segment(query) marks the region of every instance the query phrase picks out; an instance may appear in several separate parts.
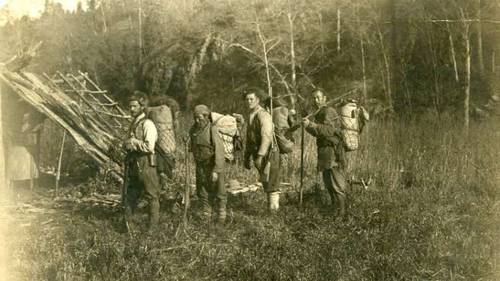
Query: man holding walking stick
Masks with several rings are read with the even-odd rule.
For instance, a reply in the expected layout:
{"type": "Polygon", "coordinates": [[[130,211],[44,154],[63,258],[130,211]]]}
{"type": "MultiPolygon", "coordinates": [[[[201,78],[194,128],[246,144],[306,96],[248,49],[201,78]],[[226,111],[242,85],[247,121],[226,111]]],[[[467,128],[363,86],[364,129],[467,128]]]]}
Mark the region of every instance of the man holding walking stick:
{"type": "Polygon", "coordinates": [[[345,178],[345,149],[339,131],[340,128],[338,115],[334,108],[328,106],[326,95],[322,89],[315,89],[312,93],[317,110],[314,115],[314,121],[309,120],[307,117],[303,119],[303,126],[307,132],[316,137],[317,151],[318,155],[317,168],[321,172],[325,186],[330,195],[333,207],[337,207],[339,212],[338,215],[343,219],[347,219],[346,206],[346,198],[347,182],[345,178]]]}

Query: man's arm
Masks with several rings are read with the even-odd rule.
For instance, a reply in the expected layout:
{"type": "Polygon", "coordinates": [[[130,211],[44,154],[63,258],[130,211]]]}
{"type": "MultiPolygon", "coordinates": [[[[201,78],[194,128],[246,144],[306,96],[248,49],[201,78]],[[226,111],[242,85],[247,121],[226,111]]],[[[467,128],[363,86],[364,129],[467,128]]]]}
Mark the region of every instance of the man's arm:
{"type": "Polygon", "coordinates": [[[219,134],[218,130],[216,126],[212,126],[211,129],[212,142],[213,142],[215,153],[215,160],[213,172],[219,173],[223,172],[224,168],[225,158],[224,145],[222,140],[219,134]]]}
{"type": "Polygon", "coordinates": [[[317,123],[311,122],[307,128],[306,126],[306,130],[314,136],[330,137],[334,136],[336,132],[335,123],[336,122],[338,118],[338,114],[336,112],[334,108],[328,107],[325,110],[325,118],[323,123],[317,123]]]}

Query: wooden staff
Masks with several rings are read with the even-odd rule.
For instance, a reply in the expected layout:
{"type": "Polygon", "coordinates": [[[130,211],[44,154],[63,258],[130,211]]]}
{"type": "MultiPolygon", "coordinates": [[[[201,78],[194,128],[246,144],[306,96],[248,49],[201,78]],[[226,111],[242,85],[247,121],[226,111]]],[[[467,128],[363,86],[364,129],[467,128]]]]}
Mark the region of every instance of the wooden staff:
{"type": "Polygon", "coordinates": [[[62,159],[65,143],[66,135],[66,131],[63,131],[63,135],[62,139],[61,146],[59,154],[58,161],[56,176],[55,185],[55,195],[57,198],[58,194],[59,186],[60,175],[61,173],[62,159]]]}
{"type": "Polygon", "coordinates": [[[187,214],[189,206],[190,196],[189,175],[190,172],[189,167],[189,147],[188,145],[189,139],[186,135],[184,138],[185,150],[185,166],[186,170],[185,181],[185,186],[184,203],[183,222],[185,226],[187,223],[187,214]]]}
{"type": "Polygon", "coordinates": [[[302,207],[303,199],[303,189],[304,171],[304,149],[305,145],[304,144],[305,134],[305,130],[304,126],[301,126],[301,155],[300,174],[300,181],[299,200],[299,207],[302,207]]]}

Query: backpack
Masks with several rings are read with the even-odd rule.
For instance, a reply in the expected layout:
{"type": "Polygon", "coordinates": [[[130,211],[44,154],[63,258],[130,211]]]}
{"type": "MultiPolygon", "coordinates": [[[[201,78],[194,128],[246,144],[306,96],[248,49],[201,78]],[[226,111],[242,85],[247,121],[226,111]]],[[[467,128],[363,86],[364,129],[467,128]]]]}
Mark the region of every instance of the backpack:
{"type": "Polygon", "coordinates": [[[354,101],[350,100],[342,105],[340,108],[340,112],[341,134],[342,140],[347,151],[354,151],[358,149],[360,140],[360,134],[366,123],[369,119],[368,112],[364,108],[360,106],[354,101]]]}
{"type": "Polygon", "coordinates": [[[217,129],[222,140],[224,147],[224,153],[227,160],[231,161],[235,159],[234,153],[242,149],[241,135],[238,128],[236,118],[230,115],[225,115],[215,112],[211,112],[211,117],[213,124],[217,129]]]}
{"type": "Polygon", "coordinates": [[[293,151],[294,143],[292,139],[287,137],[287,132],[290,128],[289,121],[289,111],[286,107],[280,106],[273,109],[273,113],[274,137],[277,144],[280,154],[287,154],[293,151]]]}
{"type": "Polygon", "coordinates": [[[158,166],[158,170],[166,174],[170,177],[172,172],[175,167],[175,153],[176,145],[174,127],[171,110],[167,105],[161,105],[147,108],[146,113],[147,118],[153,121],[157,129],[158,136],[157,145],[154,147],[159,157],[158,166]]]}

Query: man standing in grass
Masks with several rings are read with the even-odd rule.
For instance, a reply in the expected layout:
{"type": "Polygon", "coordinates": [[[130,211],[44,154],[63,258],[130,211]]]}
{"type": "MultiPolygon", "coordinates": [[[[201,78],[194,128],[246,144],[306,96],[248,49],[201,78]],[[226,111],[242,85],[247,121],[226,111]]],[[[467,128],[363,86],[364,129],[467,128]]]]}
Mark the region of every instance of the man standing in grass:
{"type": "Polygon", "coordinates": [[[159,211],[160,207],[159,202],[159,179],[156,166],[155,149],[155,145],[158,137],[156,128],[153,122],[146,118],[145,111],[147,104],[147,99],[145,95],[141,94],[136,94],[128,99],[129,109],[133,118],[128,137],[124,142],[123,146],[126,151],[125,166],[126,166],[125,173],[126,180],[124,201],[127,224],[131,224],[131,219],[137,208],[139,198],[143,193],[149,204],[149,221],[148,228],[150,229],[157,226],[159,222],[159,211]]]}
{"type": "Polygon", "coordinates": [[[196,164],[196,186],[197,194],[201,207],[201,216],[206,219],[210,220],[213,208],[217,213],[217,223],[224,224],[226,217],[226,204],[227,200],[224,182],[224,166],[225,160],[223,143],[220,137],[216,126],[214,126],[211,118],[210,109],[204,105],[197,105],[194,109],[194,117],[195,123],[191,128],[189,133],[191,141],[191,148],[196,164]]]}
{"type": "Polygon", "coordinates": [[[245,157],[245,167],[250,170],[252,161],[259,172],[260,179],[267,197],[268,209],[273,212],[279,210],[279,195],[280,173],[280,156],[277,145],[273,140],[273,121],[270,113],[261,107],[260,103],[266,96],[262,90],[258,89],[253,89],[246,92],[244,96],[246,105],[249,111],[247,127],[245,157]]]}
{"type": "Polygon", "coordinates": [[[303,125],[308,133],[316,137],[317,150],[318,156],[317,169],[322,172],[323,181],[330,195],[333,207],[338,207],[339,215],[342,219],[347,219],[346,206],[346,192],[347,182],[345,178],[345,150],[338,129],[340,129],[339,125],[339,118],[337,113],[334,108],[328,106],[326,96],[323,90],[319,89],[315,89],[312,93],[314,98],[314,102],[318,110],[314,113],[314,121],[310,121],[307,117],[303,119],[303,125]]]}

